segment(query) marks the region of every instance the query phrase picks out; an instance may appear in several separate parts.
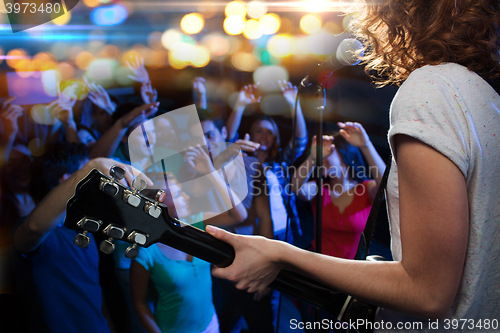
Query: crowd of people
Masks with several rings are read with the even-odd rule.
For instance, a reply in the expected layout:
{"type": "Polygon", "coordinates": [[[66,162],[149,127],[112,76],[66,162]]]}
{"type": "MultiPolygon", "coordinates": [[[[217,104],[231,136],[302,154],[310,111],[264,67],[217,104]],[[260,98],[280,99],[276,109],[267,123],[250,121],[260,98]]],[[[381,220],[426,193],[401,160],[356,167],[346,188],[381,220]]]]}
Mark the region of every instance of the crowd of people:
{"type": "MultiPolygon", "coordinates": [[[[51,125],[29,124],[36,129],[22,133],[17,124],[26,122],[27,111],[12,98],[5,100],[0,107],[1,127],[1,177],[0,208],[4,257],[13,258],[12,270],[7,271],[3,287],[6,292],[17,290],[25,307],[27,330],[34,317],[42,321],[37,329],[55,332],[121,331],[124,327],[131,332],[237,332],[245,325],[252,332],[273,332],[277,314],[278,293],[269,289],[251,294],[238,290],[230,281],[211,277],[210,264],[163,244],[140,249],[137,259],[128,259],[124,254],[129,243],[115,241],[112,272],[99,270],[98,236],[89,235],[91,241],[87,248],[81,249],[72,243],[78,232],[63,227],[65,204],[74,192],[74,187],[93,167],[107,173],[112,165],[123,166],[130,186],[132,171],[144,173],[152,189],[159,181],[167,192],[163,203],[172,215],[204,231],[206,225],[216,225],[236,234],[261,236],[293,243],[291,226],[300,224],[296,202],[314,189],[303,189],[306,178],[301,178],[292,191],[286,191],[288,167],[307,150],[308,138],[307,125],[300,106],[293,110],[298,88],[288,81],[278,82],[283,96],[288,103],[291,119],[297,118],[295,140],[281,145],[278,125],[271,116],[256,117],[248,134],[238,132],[246,106],[260,102],[258,84],[244,85],[226,121],[210,107],[205,78],[198,77],[193,80],[193,101],[197,107],[187,120],[179,121],[178,113],[161,110],[157,94],[141,59],[127,63],[140,87],[141,102],[121,102],[99,85],[82,78],[88,94],[78,105],[74,86],[67,87],[44,109],[54,120],[51,125]],[[102,281],[111,280],[118,288],[123,310],[118,326],[114,301],[104,296],[110,293],[102,288],[102,281]],[[28,144],[34,137],[43,142],[42,153],[33,154],[28,144]],[[241,167],[243,174],[238,174],[237,168],[222,168],[230,162],[241,167]],[[181,139],[183,129],[190,139],[181,139]],[[240,184],[248,191],[239,191],[240,184]]],[[[347,188],[325,189],[325,198],[344,215],[346,208],[353,214],[370,208],[383,166],[361,124],[341,124],[342,148],[337,149],[331,136],[326,136],[325,162],[333,159],[325,176],[347,188]],[[374,179],[343,179],[353,165],[375,165],[374,179]],[[362,206],[352,199],[352,189],[358,181],[364,190],[362,206]],[[355,155],[342,154],[346,149],[355,155]]],[[[356,229],[356,236],[336,235],[336,241],[343,238],[343,246],[357,248],[365,214],[361,213],[355,222],[324,218],[324,230],[356,229]]],[[[350,258],[350,252],[336,251],[327,254],[350,258]]],[[[310,175],[313,165],[302,165],[310,175]]],[[[142,194],[154,196],[152,190],[145,190],[142,194]]],[[[6,268],[12,266],[6,258],[3,263],[6,268]]]]}

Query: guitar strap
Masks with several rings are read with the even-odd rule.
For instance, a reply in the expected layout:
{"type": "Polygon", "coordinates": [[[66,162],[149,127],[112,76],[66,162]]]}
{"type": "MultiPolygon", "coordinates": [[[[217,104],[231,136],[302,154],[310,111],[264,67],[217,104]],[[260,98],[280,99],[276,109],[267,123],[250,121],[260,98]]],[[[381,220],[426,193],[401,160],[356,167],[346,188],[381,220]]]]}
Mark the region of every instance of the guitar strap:
{"type": "Polygon", "coordinates": [[[374,199],[367,222],[358,246],[358,250],[355,259],[363,260],[366,259],[368,252],[376,221],[377,219],[380,206],[383,200],[384,192],[385,187],[386,189],[387,181],[392,162],[392,156],[390,154],[386,164],[386,168],[374,199]]]}

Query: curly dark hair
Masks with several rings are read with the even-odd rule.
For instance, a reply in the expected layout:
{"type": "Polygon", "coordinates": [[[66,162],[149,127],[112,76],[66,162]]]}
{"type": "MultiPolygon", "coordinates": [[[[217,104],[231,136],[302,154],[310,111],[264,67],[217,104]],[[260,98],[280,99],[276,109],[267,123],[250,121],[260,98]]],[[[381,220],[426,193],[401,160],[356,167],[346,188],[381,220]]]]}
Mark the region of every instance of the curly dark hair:
{"type": "Polygon", "coordinates": [[[374,70],[380,75],[374,80],[381,86],[389,84],[401,85],[412,71],[426,65],[435,65],[445,62],[453,62],[464,66],[487,79],[500,77],[500,1],[494,0],[356,0],[357,5],[347,11],[355,14],[350,27],[352,33],[366,42],[367,48],[364,58],[367,73],[374,70]]]}

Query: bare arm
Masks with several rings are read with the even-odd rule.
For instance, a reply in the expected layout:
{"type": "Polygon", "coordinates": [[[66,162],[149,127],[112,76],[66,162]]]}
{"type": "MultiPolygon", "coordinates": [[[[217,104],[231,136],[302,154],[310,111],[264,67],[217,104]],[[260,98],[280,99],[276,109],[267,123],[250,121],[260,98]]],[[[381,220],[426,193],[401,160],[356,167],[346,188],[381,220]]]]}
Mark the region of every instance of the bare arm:
{"type": "MultiPolygon", "coordinates": [[[[196,182],[199,186],[198,191],[201,194],[205,194],[208,188],[214,187],[217,193],[228,193],[228,187],[226,182],[215,169],[209,156],[199,144],[197,147],[191,147],[186,153],[186,160],[195,171],[202,175],[206,175],[206,183],[196,182]]],[[[209,222],[218,225],[225,225],[225,226],[237,224],[245,220],[248,215],[246,208],[240,203],[235,205],[228,211],[228,215],[224,214],[218,219],[209,222]],[[232,219],[225,219],[229,217],[232,219]]],[[[235,202],[237,202],[236,194],[230,189],[229,189],[235,202]]]]}
{"type": "Polygon", "coordinates": [[[259,83],[251,85],[247,85],[242,88],[239,93],[237,101],[233,109],[226,122],[226,127],[228,134],[228,139],[233,139],[236,135],[240,126],[243,113],[247,105],[254,103],[260,102],[261,97],[255,95],[259,83]]]}
{"type": "MultiPolygon", "coordinates": [[[[96,159],[92,160],[66,180],[52,190],[36,207],[26,220],[17,227],[14,233],[13,242],[15,248],[24,253],[30,252],[38,247],[43,241],[51,230],[64,219],[67,202],[74,194],[77,183],[86,176],[91,170],[95,168],[109,175],[109,169],[114,165],[118,165],[125,169],[126,173],[125,178],[130,187],[134,178],[132,171],[132,167],[109,159],[96,159]]],[[[143,175],[141,176],[145,179],[149,179],[143,175]]],[[[135,174],[139,174],[138,169],[135,174]]]]}
{"type": "Polygon", "coordinates": [[[17,122],[18,118],[22,116],[23,112],[23,108],[18,105],[11,104],[15,97],[11,97],[3,102],[0,108],[0,121],[1,119],[0,128],[0,166],[1,166],[8,161],[16,136],[19,130],[17,122]]]}
{"type": "Polygon", "coordinates": [[[415,139],[401,135],[396,136],[399,185],[402,252],[402,262],[372,262],[356,261],[336,258],[305,251],[289,245],[260,238],[251,239],[237,235],[232,235],[221,230],[208,228],[207,231],[219,238],[232,244],[236,251],[236,260],[232,265],[225,269],[218,268],[214,270],[214,275],[236,281],[238,288],[251,291],[262,290],[274,279],[281,268],[292,270],[312,277],[335,288],[378,305],[404,312],[415,316],[433,318],[445,316],[449,311],[457,292],[462,273],[467,245],[469,223],[467,190],[465,180],[459,169],[447,158],[432,148],[415,139]]]}
{"type": "MultiPolygon", "coordinates": [[[[279,81],[280,87],[283,94],[290,107],[291,115],[293,120],[295,116],[294,111],[295,107],[295,103],[298,90],[296,86],[293,86],[291,82],[285,80],[283,81],[279,81]]],[[[297,121],[297,125],[296,129],[295,134],[297,138],[305,138],[307,135],[307,129],[305,119],[302,112],[300,103],[298,103],[297,108],[297,115],[296,113],[297,121]]]]}
{"type": "Polygon", "coordinates": [[[197,107],[204,110],[207,109],[208,105],[207,100],[207,92],[205,84],[205,79],[202,77],[195,77],[192,84],[193,88],[193,99],[197,107]]]}
{"type": "Polygon", "coordinates": [[[274,231],[273,222],[271,216],[269,198],[269,196],[265,195],[261,195],[254,198],[254,202],[256,214],[258,219],[258,234],[265,237],[270,239],[274,239],[274,231]]]}
{"type": "Polygon", "coordinates": [[[358,147],[367,161],[368,165],[368,176],[375,179],[375,186],[369,186],[369,193],[372,201],[374,200],[377,190],[380,184],[386,167],[385,163],[376,150],[363,127],[361,124],[352,122],[342,123],[337,123],[341,128],[340,133],[346,140],[348,142],[354,146],[358,147]]]}
{"type": "Polygon", "coordinates": [[[143,121],[148,117],[156,112],[159,104],[160,103],[157,102],[153,103],[145,104],[136,108],[116,121],[111,128],[106,131],[90,148],[90,158],[105,157],[109,157],[113,155],[129,127],[139,122],[143,121]]]}
{"type": "MultiPolygon", "coordinates": [[[[315,182],[308,182],[309,179],[314,169],[316,161],[316,152],[317,148],[316,140],[316,136],[313,136],[310,154],[307,158],[294,173],[292,179],[291,186],[292,184],[292,191],[304,200],[307,201],[311,201],[317,193],[317,187],[315,182]]],[[[332,153],[334,148],[333,141],[333,137],[331,136],[324,135],[322,140],[323,154],[324,157],[328,156],[332,153]]]]}
{"type": "Polygon", "coordinates": [[[147,302],[147,298],[148,284],[150,276],[150,272],[145,269],[142,265],[133,260],[130,269],[130,281],[132,301],[136,312],[141,322],[149,333],[161,333],[161,331],[155,320],[154,316],[147,302]]]}

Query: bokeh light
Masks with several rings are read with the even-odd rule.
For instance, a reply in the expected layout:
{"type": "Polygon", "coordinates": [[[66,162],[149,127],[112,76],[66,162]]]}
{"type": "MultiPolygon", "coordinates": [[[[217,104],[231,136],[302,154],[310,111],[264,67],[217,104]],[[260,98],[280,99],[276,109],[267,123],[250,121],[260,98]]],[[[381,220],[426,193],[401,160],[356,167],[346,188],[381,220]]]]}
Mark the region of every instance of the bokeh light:
{"type": "MultiPolygon", "coordinates": [[[[88,89],[86,85],[82,80],[70,79],[69,80],[61,81],[60,86],[60,91],[64,94],[65,89],[71,86],[72,86],[76,87],[75,92],[74,90],[75,95],[67,95],[67,97],[72,98],[76,97],[78,101],[79,100],[82,100],[86,98],[88,94],[88,89]]],[[[90,82],[93,82],[91,78],[88,78],[90,82]]]]}
{"type": "Polygon", "coordinates": [[[225,13],[227,17],[232,16],[237,16],[243,18],[246,16],[247,10],[246,12],[246,7],[244,3],[239,1],[233,1],[229,3],[228,3],[225,8],[225,13]]]}
{"type": "Polygon", "coordinates": [[[231,15],[233,16],[228,16],[224,21],[223,26],[226,33],[230,35],[238,35],[242,33],[245,27],[245,19],[242,17],[235,15],[231,15]]]}
{"type": "Polygon", "coordinates": [[[77,56],[82,52],[85,50],[80,46],[74,46],[70,48],[67,53],[67,59],[70,61],[76,61],[77,56]]]}
{"type": "Polygon", "coordinates": [[[304,2],[303,6],[305,10],[312,12],[319,12],[326,11],[330,5],[331,5],[329,0],[308,0],[304,2]]]}
{"type": "Polygon", "coordinates": [[[322,28],[329,33],[334,35],[338,35],[343,33],[344,31],[343,27],[336,23],[337,22],[329,21],[324,24],[322,28]]]}
{"type": "Polygon", "coordinates": [[[181,41],[182,37],[182,33],[174,29],[170,29],[168,30],[167,30],[163,33],[161,38],[161,42],[164,48],[171,50],[173,46],[176,42],[181,41]]]}
{"type": "Polygon", "coordinates": [[[203,28],[204,26],[204,17],[199,14],[195,13],[191,13],[184,16],[181,21],[180,24],[182,31],[188,34],[196,34],[200,32],[203,28]]]}
{"type": "Polygon", "coordinates": [[[284,34],[280,34],[271,37],[267,43],[267,47],[270,53],[274,56],[280,58],[289,56],[293,53],[295,49],[295,45],[293,37],[284,34]]]}
{"type": "Polygon", "coordinates": [[[81,69],[83,70],[87,70],[87,69],[90,64],[95,58],[90,52],[86,51],[81,51],[77,56],[75,60],[76,65],[81,69]]]}
{"type": "Polygon", "coordinates": [[[105,7],[100,7],[93,9],[90,15],[91,20],[95,25],[104,26],[111,26],[118,25],[122,23],[127,19],[128,13],[127,9],[124,5],[116,4],[118,5],[113,5],[105,7]]]}
{"type": "Polygon", "coordinates": [[[70,64],[66,62],[63,62],[57,65],[57,66],[60,79],[61,80],[63,81],[68,80],[74,77],[75,75],[75,68],[70,64]]]}
{"type": "Polygon", "coordinates": [[[52,19],[52,22],[57,25],[61,26],[65,25],[70,22],[72,16],[70,11],[69,11],[64,14],[56,18],[52,19]]]}
{"type": "Polygon", "coordinates": [[[56,60],[52,54],[43,52],[41,52],[36,54],[33,58],[33,70],[40,71],[48,70],[49,69],[56,68],[57,64],[56,65],[56,60]]]}
{"type": "Polygon", "coordinates": [[[262,33],[260,29],[259,23],[256,19],[251,19],[246,21],[243,33],[246,38],[251,39],[257,39],[261,37],[262,37],[262,33]]]}
{"type": "Polygon", "coordinates": [[[163,33],[159,31],[152,31],[148,36],[148,45],[152,48],[158,50],[159,50],[163,49],[162,44],[162,37],[163,33]]]}
{"type": "Polygon", "coordinates": [[[147,49],[147,51],[145,54],[144,59],[145,65],[150,67],[154,69],[163,67],[167,65],[168,59],[168,52],[164,50],[155,50],[147,49]]]}
{"type": "Polygon", "coordinates": [[[99,6],[100,4],[99,0],[83,0],[83,3],[87,6],[92,8],[95,7],[99,6]]]}
{"type": "Polygon", "coordinates": [[[113,45],[105,45],[99,54],[100,57],[105,58],[111,58],[118,59],[120,55],[120,50],[117,46],[113,45]]]}
{"type": "Polygon", "coordinates": [[[114,73],[119,66],[118,61],[111,59],[95,59],[89,64],[88,69],[85,74],[90,82],[96,82],[106,88],[112,85],[114,81],[114,73]]]}
{"type": "Polygon", "coordinates": [[[20,77],[25,78],[29,77],[33,74],[34,66],[33,61],[29,59],[21,59],[16,65],[16,71],[20,77]]]}
{"type": "Polygon", "coordinates": [[[210,61],[210,54],[208,50],[206,48],[202,47],[197,47],[197,50],[194,57],[191,62],[194,67],[205,67],[210,61]]]}
{"type": "Polygon", "coordinates": [[[116,69],[114,79],[117,83],[123,86],[129,86],[133,84],[135,80],[133,80],[127,76],[134,74],[132,72],[128,67],[124,66],[120,66],[120,67],[116,69]]]}
{"type": "Polygon", "coordinates": [[[240,52],[236,52],[231,58],[231,62],[234,68],[241,71],[252,72],[260,66],[260,62],[252,53],[240,52]]]}
{"type": "Polygon", "coordinates": [[[8,52],[6,56],[7,60],[6,61],[8,65],[12,68],[16,68],[17,64],[22,60],[29,57],[26,52],[22,49],[13,49],[8,52]]]}
{"type": "Polygon", "coordinates": [[[255,19],[258,19],[267,13],[267,6],[264,2],[256,0],[252,1],[251,1],[247,4],[247,8],[248,16],[255,19]]]}
{"type": "MultiPolygon", "coordinates": [[[[28,148],[33,156],[36,157],[40,156],[44,153],[45,149],[45,145],[44,145],[43,141],[37,138],[33,138],[28,144],[28,148]]],[[[33,115],[33,108],[32,111],[32,118],[34,118],[33,115]]],[[[41,105],[41,108],[42,106],[45,110],[45,106],[41,105]]]]}
{"type": "Polygon", "coordinates": [[[253,74],[253,78],[254,82],[260,82],[259,88],[260,90],[268,93],[273,92],[280,92],[279,80],[289,80],[289,75],[287,71],[284,67],[275,65],[273,66],[263,66],[256,69],[253,74]]]}
{"type": "Polygon", "coordinates": [[[307,34],[314,34],[320,31],[322,23],[320,18],[319,17],[314,15],[309,14],[303,16],[300,21],[300,27],[303,32],[307,34]]]}
{"type": "Polygon", "coordinates": [[[260,31],[261,30],[263,34],[268,35],[275,34],[280,28],[281,21],[280,17],[276,14],[272,13],[262,16],[259,20],[260,31]]]}
{"type": "Polygon", "coordinates": [[[63,60],[67,59],[70,46],[66,43],[62,42],[54,42],[50,47],[50,52],[54,55],[57,60],[63,60]]]}
{"type": "Polygon", "coordinates": [[[230,48],[230,44],[227,38],[224,38],[223,36],[216,34],[209,34],[202,39],[202,43],[210,52],[212,54],[219,57],[223,56],[227,54],[230,48]]]}
{"type": "Polygon", "coordinates": [[[201,14],[202,16],[206,18],[210,18],[216,15],[217,13],[217,6],[213,1],[209,0],[205,0],[205,1],[199,3],[197,7],[197,12],[201,14]]]}

